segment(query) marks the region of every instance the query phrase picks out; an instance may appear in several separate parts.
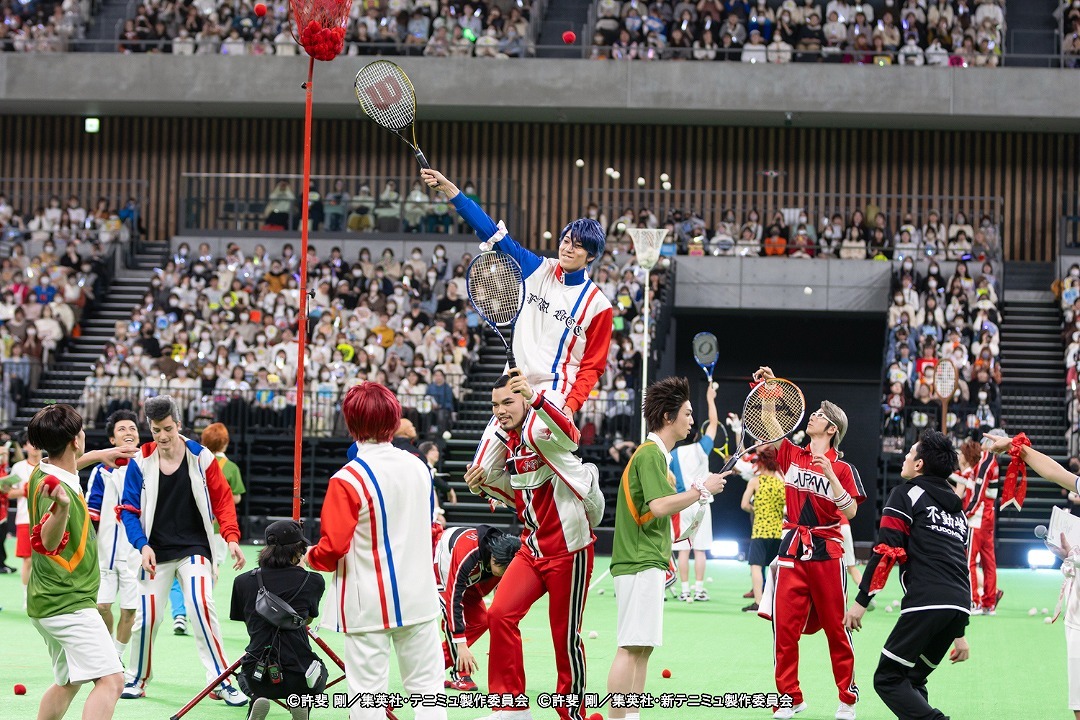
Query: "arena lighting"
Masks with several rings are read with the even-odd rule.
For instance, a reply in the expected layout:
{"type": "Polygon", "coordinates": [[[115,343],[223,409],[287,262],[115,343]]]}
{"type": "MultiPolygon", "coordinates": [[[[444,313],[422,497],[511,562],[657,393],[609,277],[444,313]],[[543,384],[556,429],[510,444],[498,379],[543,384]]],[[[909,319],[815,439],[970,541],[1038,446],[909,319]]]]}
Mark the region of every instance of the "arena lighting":
{"type": "Polygon", "coordinates": [[[1043,547],[1029,550],[1027,556],[1027,563],[1032,568],[1051,568],[1055,566],[1056,562],[1056,558],[1051,551],[1043,547]]]}
{"type": "Polygon", "coordinates": [[[710,548],[710,556],[716,559],[736,559],[739,555],[739,543],[734,540],[714,540],[710,548]]]}
{"type": "Polygon", "coordinates": [[[100,119],[96,117],[87,117],[84,121],[84,132],[91,134],[95,134],[99,132],[100,128],[100,119]]]}

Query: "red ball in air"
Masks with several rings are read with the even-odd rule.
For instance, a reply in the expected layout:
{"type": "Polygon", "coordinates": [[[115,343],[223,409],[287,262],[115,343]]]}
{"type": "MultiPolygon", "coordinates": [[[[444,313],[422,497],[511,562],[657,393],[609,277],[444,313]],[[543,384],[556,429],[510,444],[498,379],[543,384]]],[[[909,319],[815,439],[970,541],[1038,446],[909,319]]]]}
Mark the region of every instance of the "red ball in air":
{"type": "Polygon", "coordinates": [[[562,39],[565,44],[570,45],[576,43],[576,33],[571,30],[566,30],[562,35],[562,39]]]}
{"type": "Polygon", "coordinates": [[[20,683],[14,685],[14,695],[26,695],[27,689],[25,685],[20,683]]]}
{"type": "Polygon", "coordinates": [[[266,15],[267,11],[267,6],[263,3],[257,3],[254,7],[254,12],[258,17],[262,17],[266,15]]]}
{"type": "Polygon", "coordinates": [[[661,674],[663,678],[667,679],[671,677],[672,673],[669,669],[664,669],[661,674]]]}

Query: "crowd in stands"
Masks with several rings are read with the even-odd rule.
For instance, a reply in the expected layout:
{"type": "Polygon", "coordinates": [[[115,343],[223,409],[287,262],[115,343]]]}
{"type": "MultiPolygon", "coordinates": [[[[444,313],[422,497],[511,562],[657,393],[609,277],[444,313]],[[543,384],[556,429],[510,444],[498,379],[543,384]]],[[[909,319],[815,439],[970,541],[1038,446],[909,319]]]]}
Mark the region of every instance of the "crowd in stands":
{"type": "Polygon", "coordinates": [[[736,61],[751,63],[824,62],[885,65],[998,66],[1001,60],[1005,33],[1004,0],[886,0],[883,6],[840,0],[781,0],[662,0],[598,0],[591,55],[594,59],[736,61]]]}
{"type": "Polygon", "coordinates": [[[103,290],[103,275],[107,271],[105,255],[112,231],[106,229],[114,215],[106,201],[100,201],[98,213],[88,212],[77,197],[70,197],[62,209],[59,198],[53,197],[47,208],[37,208],[29,218],[12,205],[4,193],[0,194],[0,312],[0,426],[10,421],[37,381],[43,369],[67,337],[77,332],[83,311],[103,290]]]}
{"type": "Polygon", "coordinates": [[[957,439],[963,438],[973,429],[999,427],[1001,417],[1000,316],[999,309],[1000,287],[991,262],[985,261],[979,265],[959,260],[951,276],[944,275],[937,259],[921,260],[907,255],[901,260],[893,277],[892,301],[888,309],[888,337],[885,355],[882,434],[887,447],[891,441],[894,451],[903,452],[923,428],[941,428],[942,398],[938,396],[934,382],[940,363],[948,361],[955,367],[957,380],[955,392],[948,399],[947,430],[957,439]],[[974,276],[968,266],[979,267],[979,274],[974,276]]]}
{"type": "Polygon", "coordinates": [[[53,0],[37,2],[24,2],[20,0],[0,0],[0,52],[30,52],[37,53],[62,52],[70,49],[72,41],[84,39],[87,24],[93,12],[95,3],[91,0],[53,0]]]}
{"type": "Polygon", "coordinates": [[[1066,67],[1075,68],[1080,67],[1080,0],[1063,0],[1055,12],[1055,17],[1060,20],[1063,33],[1061,40],[1061,47],[1065,60],[1066,67]]]}
{"type": "MultiPolygon", "coordinates": [[[[346,33],[346,54],[356,56],[380,55],[469,56],[511,58],[532,54],[530,29],[530,3],[504,0],[463,2],[456,0],[391,0],[385,3],[369,0],[353,3],[346,33]]],[[[268,12],[262,17],[255,15],[252,2],[213,2],[175,3],[170,0],[151,0],[137,6],[135,17],[126,21],[119,36],[119,50],[126,53],[161,52],[185,55],[197,54],[254,55],[294,55],[301,51],[292,36],[287,3],[267,4],[268,12]]]]}
{"type": "MultiPolygon", "coordinates": [[[[354,195],[340,178],[324,194],[317,181],[310,181],[308,192],[309,229],[315,231],[447,233],[454,229],[458,232],[471,232],[453,212],[450,203],[441,192],[431,197],[420,181],[413,182],[406,195],[402,196],[396,179],[383,180],[381,186],[366,182],[356,186],[354,195]]],[[[262,212],[262,230],[298,229],[302,216],[296,189],[286,180],[279,180],[271,191],[262,212]]],[[[470,180],[463,187],[462,192],[479,204],[480,199],[473,184],[470,180]]]]}
{"type": "Polygon", "coordinates": [[[1064,322],[1063,337],[1066,348],[1064,358],[1066,369],[1066,401],[1069,426],[1066,435],[1070,455],[1080,454],[1080,264],[1073,263],[1058,284],[1060,299],[1064,322]]]}
{"type": "MultiPolygon", "coordinates": [[[[910,212],[895,220],[869,206],[866,212],[858,209],[847,215],[837,212],[814,221],[805,209],[778,209],[769,216],[751,208],[739,221],[733,209],[724,210],[715,228],[708,228],[700,213],[672,209],[662,225],[671,231],[663,254],[771,257],[865,259],[892,259],[904,256],[930,256],[953,260],[968,258],[996,260],[1000,254],[999,230],[992,217],[983,215],[976,230],[964,212],[955,212],[946,225],[940,212],[931,209],[923,220],[910,212]]],[[[627,208],[609,225],[605,216],[599,215],[610,237],[618,237],[631,227],[662,227],[659,219],[648,209],[627,208]]]]}

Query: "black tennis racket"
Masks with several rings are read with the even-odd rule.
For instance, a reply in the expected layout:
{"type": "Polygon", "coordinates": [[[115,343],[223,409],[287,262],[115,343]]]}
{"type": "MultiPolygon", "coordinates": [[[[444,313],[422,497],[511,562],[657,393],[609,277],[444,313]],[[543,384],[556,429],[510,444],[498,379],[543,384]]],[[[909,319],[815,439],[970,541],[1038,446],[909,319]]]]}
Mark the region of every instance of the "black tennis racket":
{"type": "Polygon", "coordinates": [[[710,332],[700,332],[693,339],[693,349],[695,360],[705,373],[710,384],[713,382],[713,373],[718,357],[718,344],[716,336],[710,332]]]}
{"type": "Polygon", "coordinates": [[[379,60],[368,64],[358,72],[355,81],[356,96],[364,112],[379,125],[397,134],[413,151],[415,158],[422,168],[429,169],[430,165],[417,143],[415,126],[416,102],[413,85],[402,69],[394,63],[384,60],[379,60]]]}
{"type": "Polygon", "coordinates": [[[524,280],[520,266],[511,256],[494,251],[478,254],[471,262],[467,271],[467,290],[470,301],[480,315],[497,333],[505,346],[508,367],[512,369],[517,367],[509,336],[524,304],[525,292],[524,280]],[[510,333],[504,333],[504,328],[509,328],[510,333]]]}
{"type": "Polygon", "coordinates": [[[746,398],[742,415],[743,432],[737,451],[729,457],[721,472],[730,471],[742,455],[761,446],[779,441],[794,431],[802,420],[805,412],[805,398],[800,388],[792,382],[785,379],[776,378],[756,383],[746,398]],[[746,447],[746,439],[748,435],[759,441],[750,447],[746,447]]]}

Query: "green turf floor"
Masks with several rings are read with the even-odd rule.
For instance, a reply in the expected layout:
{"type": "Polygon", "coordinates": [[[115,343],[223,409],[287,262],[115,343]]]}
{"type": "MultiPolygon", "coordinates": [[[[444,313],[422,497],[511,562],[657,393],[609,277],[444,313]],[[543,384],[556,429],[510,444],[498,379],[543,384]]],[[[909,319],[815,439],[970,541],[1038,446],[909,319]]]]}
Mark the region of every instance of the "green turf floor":
{"type": "MultiPolygon", "coordinates": [[[[1007,570],[999,574],[999,583],[1006,593],[997,617],[974,617],[968,630],[973,659],[956,667],[946,663],[930,678],[930,699],[955,720],[1034,720],[1068,717],[1063,624],[1044,625],[1041,611],[1046,606],[1052,613],[1060,585],[1058,571],[1007,570]],[[1039,609],[1038,617],[1028,616],[1031,607],[1039,609]]],[[[729,561],[710,561],[708,570],[710,602],[689,604],[669,601],[665,609],[664,646],[653,654],[646,691],[682,693],[772,692],[771,626],[754,615],[740,612],[749,583],[747,566],[729,561]],[[670,680],[660,677],[665,667],[673,672],[670,680]]],[[[18,575],[0,575],[0,720],[34,719],[39,695],[51,682],[51,671],[44,644],[23,613],[18,575]],[[13,684],[23,683],[29,688],[27,696],[14,696],[13,684]]],[[[164,625],[158,641],[156,672],[145,699],[120,701],[115,717],[126,720],[168,718],[204,685],[193,637],[178,637],[164,625]]],[[[582,634],[596,631],[599,637],[586,640],[590,691],[603,693],[613,653],[616,614],[611,578],[604,579],[588,600],[582,634]]],[[[883,641],[898,616],[879,609],[866,615],[865,629],[855,636],[856,680],[862,689],[858,718],[892,718],[873,691],[872,676],[883,641]]],[[[809,708],[799,719],[832,719],[837,703],[824,636],[820,633],[802,639],[802,685],[809,708]]],[[[545,603],[542,599],[522,623],[529,694],[554,691],[555,674],[545,603]]],[[[644,711],[647,717],[692,720],[698,718],[768,718],[766,710],[685,709],[644,711]]],[[[243,718],[245,711],[205,700],[188,718],[243,718]]],[[[243,624],[225,621],[223,631],[227,655],[233,659],[247,643],[243,624]]],[[[214,594],[219,608],[227,609],[233,572],[225,570],[214,594]]],[[[451,709],[450,720],[470,720],[484,714],[475,710],[451,709]]],[[[894,575],[879,604],[898,598],[898,582],[894,575]]],[[[475,653],[485,668],[488,662],[486,639],[477,644],[475,653]]],[[[344,709],[313,712],[314,717],[345,718],[344,709]]],[[[536,720],[554,720],[555,711],[533,709],[536,720]]],[[[330,631],[323,635],[334,649],[340,652],[340,638],[330,631]]],[[[596,577],[606,568],[607,558],[596,558],[596,577]]],[[[81,696],[67,715],[80,717],[81,696]]],[[[393,670],[390,689],[402,690],[393,670]]],[[[399,710],[399,718],[412,718],[411,710],[399,710]]],[[[476,681],[485,688],[483,669],[476,681]]],[[[289,717],[279,709],[271,717],[289,717]]]]}

